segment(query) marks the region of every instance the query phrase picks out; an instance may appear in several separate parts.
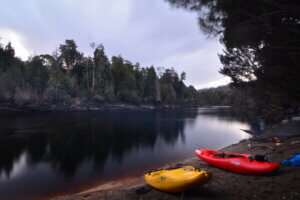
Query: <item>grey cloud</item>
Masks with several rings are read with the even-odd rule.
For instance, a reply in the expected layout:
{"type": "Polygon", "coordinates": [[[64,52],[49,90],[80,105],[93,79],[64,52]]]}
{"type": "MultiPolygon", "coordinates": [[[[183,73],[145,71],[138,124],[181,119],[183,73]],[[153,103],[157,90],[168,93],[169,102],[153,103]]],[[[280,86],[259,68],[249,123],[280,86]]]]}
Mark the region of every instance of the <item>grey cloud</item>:
{"type": "Polygon", "coordinates": [[[26,47],[37,54],[44,53],[50,53],[57,48],[59,44],[63,43],[65,39],[74,39],[77,43],[80,50],[86,54],[91,54],[90,42],[103,43],[109,56],[121,54],[124,58],[134,62],[139,62],[143,66],[148,66],[152,64],[158,66],[173,67],[180,72],[187,71],[187,84],[200,85],[224,78],[218,72],[220,65],[217,55],[221,48],[220,44],[215,40],[209,40],[201,33],[197,24],[196,15],[182,10],[171,9],[169,5],[163,0],[91,0],[87,1],[81,0],[28,0],[24,1],[16,0],[10,0],[0,7],[0,28],[10,28],[22,34],[27,39],[26,47]]]}

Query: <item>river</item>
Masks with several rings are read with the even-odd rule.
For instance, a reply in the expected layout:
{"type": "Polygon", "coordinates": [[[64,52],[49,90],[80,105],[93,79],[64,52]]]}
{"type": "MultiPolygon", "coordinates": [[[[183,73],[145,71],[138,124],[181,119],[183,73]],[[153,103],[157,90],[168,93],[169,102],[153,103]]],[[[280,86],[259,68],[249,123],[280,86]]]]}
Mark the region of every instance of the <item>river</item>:
{"type": "Polygon", "coordinates": [[[191,109],[138,112],[82,112],[66,113],[0,114],[0,199],[37,199],[54,195],[71,193],[79,191],[108,180],[121,177],[142,175],[144,171],[193,156],[197,145],[207,148],[218,149],[251,137],[240,129],[249,129],[248,123],[231,114],[228,108],[197,108],[191,109]]]}

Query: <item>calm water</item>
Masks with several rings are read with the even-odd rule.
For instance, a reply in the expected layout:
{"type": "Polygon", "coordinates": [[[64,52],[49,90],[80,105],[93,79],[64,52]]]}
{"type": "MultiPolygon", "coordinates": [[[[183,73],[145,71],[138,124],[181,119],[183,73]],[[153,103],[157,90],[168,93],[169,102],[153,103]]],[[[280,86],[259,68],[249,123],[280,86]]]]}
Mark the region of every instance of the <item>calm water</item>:
{"type": "Polygon", "coordinates": [[[38,198],[60,193],[74,192],[105,180],[128,175],[141,175],[145,170],[160,166],[170,162],[194,156],[195,143],[207,148],[218,149],[249,137],[250,136],[239,129],[249,129],[248,124],[231,115],[228,111],[217,109],[205,109],[189,109],[173,111],[145,112],[85,113],[20,114],[0,115],[0,199],[15,199],[38,198]]]}

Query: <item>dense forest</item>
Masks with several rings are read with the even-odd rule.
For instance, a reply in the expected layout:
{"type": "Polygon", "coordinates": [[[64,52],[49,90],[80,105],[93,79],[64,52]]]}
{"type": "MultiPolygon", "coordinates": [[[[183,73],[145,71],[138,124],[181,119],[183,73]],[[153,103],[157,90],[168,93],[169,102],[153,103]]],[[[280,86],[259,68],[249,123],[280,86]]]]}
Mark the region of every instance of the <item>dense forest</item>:
{"type": "Polygon", "coordinates": [[[232,81],[232,86],[253,100],[249,105],[248,110],[256,110],[261,116],[271,120],[278,120],[283,110],[289,108],[296,108],[300,106],[300,34],[300,1],[288,0],[251,0],[247,1],[233,0],[219,1],[221,0],[167,0],[172,6],[185,9],[198,14],[198,21],[200,28],[207,36],[219,38],[224,48],[224,52],[219,55],[222,66],[219,72],[230,77],[232,81]]]}
{"type": "Polygon", "coordinates": [[[197,101],[198,105],[205,106],[239,106],[239,107],[243,106],[252,102],[252,99],[240,92],[239,90],[229,86],[221,86],[214,88],[210,88],[198,90],[198,96],[197,101]]]}
{"type": "Polygon", "coordinates": [[[141,103],[160,104],[187,105],[239,105],[256,112],[262,117],[272,120],[278,120],[286,109],[300,107],[300,25],[300,2],[292,0],[254,0],[248,1],[230,0],[226,1],[212,0],[165,0],[177,8],[182,8],[198,14],[198,22],[201,30],[209,37],[218,37],[225,50],[219,56],[221,63],[220,73],[231,78],[232,82],[230,88],[224,89],[211,89],[198,91],[192,86],[187,87],[184,83],[186,73],[179,74],[173,69],[164,69],[157,72],[153,66],[147,67],[141,67],[138,63],[134,64],[124,59],[120,56],[114,56],[110,59],[106,56],[102,45],[90,44],[94,51],[92,56],[86,56],[78,50],[74,40],[67,40],[51,55],[40,55],[31,57],[26,61],[22,61],[15,56],[14,48],[9,44],[0,46],[0,102],[11,105],[33,105],[37,106],[62,105],[67,106],[82,103],[124,102],[137,104],[141,103]]]}
{"type": "Polygon", "coordinates": [[[15,56],[15,51],[11,44],[4,45],[0,44],[0,101],[9,105],[22,106],[31,105],[38,106],[61,105],[68,106],[76,104],[113,102],[138,103],[189,104],[195,104],[198,94],[196,89],[192,86],[187,87],[184,82],[186,75],[183,71],[179,76],[174,69],[161,69],[158,74],[153,66],[142,68],[139,63],[133,64],[119,56],[113,56],[110,60],[105,54],[103,45],[90,44],[93,49],[93,56],[86,56],[78,50],[75,40],[66,40],[64,44],[59,45],[58,50],[52,55],[37,55],[30,58],[26,61],[21,60],[15,56]]]}

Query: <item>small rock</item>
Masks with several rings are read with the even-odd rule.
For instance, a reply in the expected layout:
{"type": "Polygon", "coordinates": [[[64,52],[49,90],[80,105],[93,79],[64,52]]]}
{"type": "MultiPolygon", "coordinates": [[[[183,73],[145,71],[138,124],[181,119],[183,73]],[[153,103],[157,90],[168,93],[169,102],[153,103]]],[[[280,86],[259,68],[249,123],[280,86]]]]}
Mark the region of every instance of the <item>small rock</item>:
{"type": "Polygon", "coordinates": [[[138,189],[136,189],[136,194],[139,195],[145,194],[151,191],[150,190],[149,188],[142,187],[138,189]]]}

